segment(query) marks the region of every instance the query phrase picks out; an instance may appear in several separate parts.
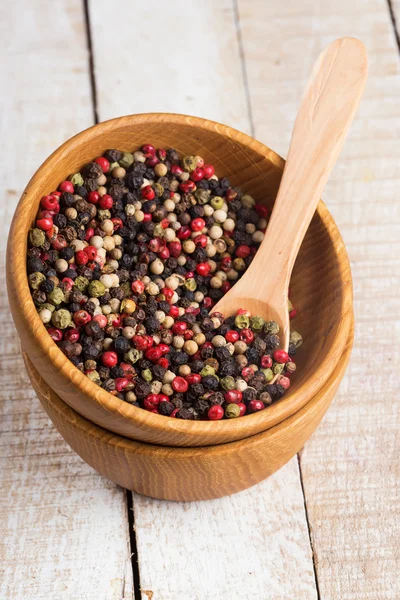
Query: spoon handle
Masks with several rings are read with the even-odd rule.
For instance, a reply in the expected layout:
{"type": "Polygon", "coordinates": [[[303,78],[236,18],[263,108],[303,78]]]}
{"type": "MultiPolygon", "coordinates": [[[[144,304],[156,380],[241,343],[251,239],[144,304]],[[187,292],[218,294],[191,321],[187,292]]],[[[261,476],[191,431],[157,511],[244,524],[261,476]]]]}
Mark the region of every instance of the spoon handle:
{"type": "Polygon", "coordinates": [[[365,47],[360,41],[352,38],[342,38],[333,42],[321,53],[315,65],[309,81],[296,119],[286,164],[278,193],[265,238],[253,262],[258,262],[258,269],[265,274],[256,293],[261,300],[271,293],[271,289],[277,288],[287,290],[292,269],[301,244],[320,199],[321,193],[336,161],[360,100],[367,77],[367,59],[365,47]]]}

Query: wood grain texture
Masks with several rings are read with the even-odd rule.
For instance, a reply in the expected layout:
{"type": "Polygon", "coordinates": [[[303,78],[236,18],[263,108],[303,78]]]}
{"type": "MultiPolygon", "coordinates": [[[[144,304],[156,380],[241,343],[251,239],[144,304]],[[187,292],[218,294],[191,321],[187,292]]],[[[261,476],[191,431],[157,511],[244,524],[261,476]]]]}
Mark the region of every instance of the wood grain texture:
{"type": "Polygon", "coordinates": [[[53,153],[38,170],[26,188],[14,216],[8,242],[7,284],[14,320],[24,348],[37,370],[57,394],[76,411],[101,426],[130,438],[173,446],[210,445],[247,437],[271,427],[304,406],[325,383],[340,359],[349,335],[352,321],[352,293],[350,269],[346,251],[334,222],[321,202],[313,219],[297,259],[291,283],[293,303],[302,305],[302,313],[296,323],[306,340],[297,358],[298,372],[289,391],[282,400],[265,410],[243,418],[216,422],[169,419],[126,403],[94,383],[73,365],[49,337],[33,303],[26,273],[25,253],[28,231],[34,218],[41,196],[50,192],[70,173],[75,171],[108,148],[134,149],[150,138],[156,147],[174,147],[181,154],[198,154],[231,179],[232,183],[251,193],[257,201],[272,206],[282,172],[282,160],[271,150],[243,133],[211,121],[179,115],[153,113],[119,118],[101,123],[75,136],[53,153]]]}
{"type": "Polygon", "coordinates": [[[341,38],[328,45],[317,59],[305,90],[295,122],[286,163],[266,234],[248,270],[226,295],[217,303],[214,310],[227,316],[236,314],[239,309],[246,308],[254,315],[260,315],[267,321],[273,320],[279,323],[281,343],[285,350],[289,348],[290,328],[288,305],[288,292],[293,268],[299,249],[319,202],[325,185],[336,162],[363,92],[367,76],[367,58],[365,48],[361,42],[353,38],[341,38]]]}
{"type": "Polygon", "coordinates": [[[326,384],[306,406],[292,416],[266,431],[242,440],[220,445],[195,448],[184,448],[146,444],[119,436],[95,425],[82,417],[61,400],[39,374],[25,352],[24,358],[30,380],[44,408],[63,437],[79,455],[99,472],[124,487],[141,494],[164,500],[193,501],[218,498],[240,491],[258,483],[272,474],[287,462],[302,448],[321,420],[332,400],[342,379],[349,360],[353,338],[352,329],[340,364],[326,384]]]}
{"type": "MultiPolygon", "coordinates": [[[[53,427],[36,398],[24,369],[18,337],[13,324],[4,288],[0,294],[0,539],[0,598],[5,599],[46,600],[50,597],[65,600],[116,600],[133,599],[127,511],[124,492],[95,473],[74,454],[53,427]]],[[[0,167],[0,235],[1,273],[5,266],[5,240],[17,200],[33,171],[51,150],[69,136],[91,123],[90,94],[82,6],[81,1],[63,0],[55,4],[47,0],[24,1],[1,5],[0,45],[4,59],[1,63],[0,123],[3,157],[0,167]]]]}
{"type": "Polygon", "coordinates": [[[400,157],[399,58],[386,1],[376,0],[347,2],[340,0],[333,5],[312,0],[305,2],[287,1],[283,10],[279,1],[239,0],[239,8],[248,76],[257,137],[281,152],[286,147],[297,108],[296,98],[306,79],[312,55],[319,51],[333,38],[350,33],[363,41],[369,54],[370,73],[363,101],[340,159],[326,188],[325,199],[337,222],[350,254],[354,280],[356,325],[356,339],[349,370],[336,400],[320,428],[301,454],[301,467],[321,599],[349,600],[397,600],[400,596],[400,581],[398,576],[400,519],[399,401],[398,374],[400,363],[399,345],[399,211],[398,194],[400,186],[399,167],[400,157]],[[266,39],[273,50],[267,54],[262,50],[266,39]]]}

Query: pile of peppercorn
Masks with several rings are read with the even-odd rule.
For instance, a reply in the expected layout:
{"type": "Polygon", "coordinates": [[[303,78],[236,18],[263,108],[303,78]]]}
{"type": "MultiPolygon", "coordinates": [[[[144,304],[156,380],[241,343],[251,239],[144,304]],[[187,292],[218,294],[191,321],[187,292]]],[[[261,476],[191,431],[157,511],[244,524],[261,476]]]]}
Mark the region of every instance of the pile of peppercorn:
{"type": "MultiPolygon", "coordinates": [[[[211,309],[249,266],[266,230],[268,211],[249,195],[232,186],[227,178],[218,179],[212,166],[198,156],[179,156],[175,150],[156,149],[148,143],[135,153],[109,150],[61,183],[57,190],[42,198],[35,226],[29,233],[27,268],[33,300],[49,334],[72,363],[102,388],[121,399],[155,413],[185,419],[211,419],[232,418],[260,410],[279,399],[290,386],[290,378],[296,367],[293,356],[303,341],[299,333],[293,331],[288,353],[279,349],[278,325],[243,311],[226,319],[211,309]]],[[[290,317],[297,313],[290,304],[290,317]]]]}

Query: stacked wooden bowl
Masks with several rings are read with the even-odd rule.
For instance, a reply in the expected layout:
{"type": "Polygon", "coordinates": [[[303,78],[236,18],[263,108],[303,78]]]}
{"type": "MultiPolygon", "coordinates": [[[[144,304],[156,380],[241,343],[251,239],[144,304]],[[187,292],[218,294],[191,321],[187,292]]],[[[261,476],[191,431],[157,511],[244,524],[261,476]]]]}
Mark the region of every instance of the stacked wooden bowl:
{"type": "Polygon", "coordinates": [[[169,114],[148,114],[124,117],[99,124],[73,137],[52,154],[38,170],[24,192],[16,211],[9,237],[7,267],[7,285],[13,315],[23,349],[29,376],[43,406],[57,428],[74,450],[95,469],[120,485],[149,496],[173,500],[194,500],[214,498],[244,489],[260,481],[281,467],[304,445],[324,415],[342,379],[349,359],[353,335],[352,288],[349,262],[343,242],[331,215],[321,201],[302,245],[294,270],[291,283],[291,299],[299,311],[295,326],[303,335],[305,341],[296,359],[298,370],[288,393],[277,403],[265,410],[242,418],[215,422],[197,422],[172,419],[145,411],[116,398],[92,382],[69,361],[47,334],[31,298],[26,271],[27,234],[34,220],[41,197],[57,187],[60,181],[109,148],[130,150],[148,142],[160,147],[172,147],[182,154],[198,154],[215,165],[216,173],[229,177],[232,183],[271,208],[278,189],[284,162],[276,153],[248,136],[224,125],[188,116],[169,114]]]}

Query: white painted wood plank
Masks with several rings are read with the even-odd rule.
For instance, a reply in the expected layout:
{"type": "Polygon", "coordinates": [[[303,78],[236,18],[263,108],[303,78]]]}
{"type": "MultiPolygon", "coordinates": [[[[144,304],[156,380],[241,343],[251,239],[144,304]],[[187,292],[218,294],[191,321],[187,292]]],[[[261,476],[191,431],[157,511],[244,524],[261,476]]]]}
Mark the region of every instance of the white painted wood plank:
{"type": "MultiPolygon", "coordinates": [[[[0,597],[6,599],[47,600],[50,596],[61,600],[91,600],[98,598],[109,600],[132,600],[132,578],[125,492],[99,476],[72,452],[53,427],[36,399],[24,370],[20,350],[3,287],[0,297],[0,411],[0,597]]],[[[0,137],[2,141],[0,221],[1,269],[3,273],[5,246],[8,228],[17,200],[32,173],[46,156],[66,138],[91,124],[92,114],[83,10],[81,0],[63,0],[55,4],[49,0],[24,1],[3,5],[0,21],[1,81],[6,82],[0,95],[0,137]]]]}
{"type": "Polygon", "coordinates": [[[400,419],[398,381],[400,358],[398,342],[400,333],[398,289],[400,285],[399,234],[400,145],[399,140],[400,106],[399,58],[386,0],[338,0],[334,5],[316,0],[280,2],[276,0],[239,0],[245,54],[256,133],[261,140],[285,155],[300,93],[316,54],[332,39],[345,35],[357,36],[367,45],[370,61],[370,75],[364,99],[342,155],[324,194],[324,198],[336,219],[349,251],[353,269],[357,331],[355,345],[349,370],[341,389],[326,418],[302,453],[301,465],[321,598],[347,600],[397,600],[400,596],[400,580],[398,576],[400,520],[400,463],[398,451],[400,443],[400,419]]]}
{"type": "MultiPolygon", "coordinates": [[[[264,600],[296,599],[314,600],[317,596],[314,580],[313,567],[297,462],[295,458],[270,480],[249,490],[225,499],[192,504],[160,502],[134,495],[135,524],[143,600],[227,600],[258,597],[264,600]]],[[[108,3],[91,2],[90,9],[99,114],[101,120],[122,114],[152,111],[165,111],[190,113],[226,123],[244,131],[250,131],[234,10],[230,0],[220,2],[182,3],[176,0],[163,4],[151,0],[145,3],[125,3],[123,17],[108,3]],[[114,43],[112,53],[108,41],[111,37],[114,43]]]]}

